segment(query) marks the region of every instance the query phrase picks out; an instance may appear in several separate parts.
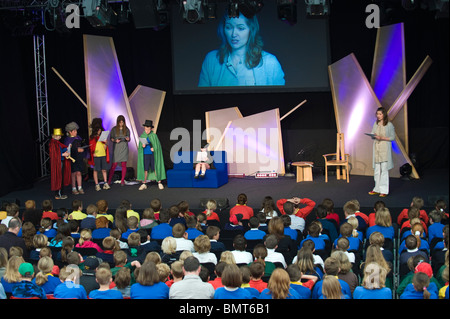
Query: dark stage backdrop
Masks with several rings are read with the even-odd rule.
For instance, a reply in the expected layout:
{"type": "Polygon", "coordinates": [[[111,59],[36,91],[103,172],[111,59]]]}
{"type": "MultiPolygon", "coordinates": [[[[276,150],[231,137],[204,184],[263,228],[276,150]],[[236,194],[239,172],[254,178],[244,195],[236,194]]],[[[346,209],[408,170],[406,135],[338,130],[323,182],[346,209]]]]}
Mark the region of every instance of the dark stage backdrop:
{"type": "MultiPolygon", "coordinates": [[[[309,101],[281,122],[286,160],[295,160],[298,152],[305,148],[311,151],[317,166],[324,166],[320,154],[333,152],[336,127],[331,92],[310,92],[186,95],[173,95],[171,30],[170,26],[158,31],[150,29],[134,29],[132,24],[122,25],[114,30],[101,30],[93,28],[82,18],[82,28],[69,33],[47,32],[46,39],[47,71],[50,127],[64,127],[69,121],[76,121],[80,126],[79,134],[87,139],[88,129],[86,109],[53,72],[49,69],[54,66],[81,97],[85,100],[84,59],[82,37],[83,33],[109,36],[113,37],[126,89],[129,95],[139,84],[167,91],[158,130],[167,161],[171,145],[176,142],[169,140],[170,131],[176,127],[184,127],[191,131],[193,119],[201,119],[204,127],[204,112],[220,108],[238,106],[244,116],[278,107],[282,116],[303,100],[309,101]]],[[[426,55],[430,55],[434,62],[408,101],[410,151],[415,153],[420,169],[448,167],[448,127],[449,107],[448,94],[449,80],[448,19],[434,19],[434,13],[421,10],[406,12],[401,10],[389,23],[405,22],[407,81],[412,76],[426,55]]],[[[37,128],[32,37],[11,37],[7,29],[0,25],[2,84],[0,98],[1,141],[0,146],[0,196],[19,188],[29,187],[39,175],[39,158],[36,145],[37,128]]],[[[334,0],[329,19],[330,51],[332,63],[354,52],[367,77],[370,78],[376,31],[365,27],[365,6],[373,1],[347,0],[334,0]]],[[[299,11],[298,19],[304,19],[305,15],[299,11]]]]}

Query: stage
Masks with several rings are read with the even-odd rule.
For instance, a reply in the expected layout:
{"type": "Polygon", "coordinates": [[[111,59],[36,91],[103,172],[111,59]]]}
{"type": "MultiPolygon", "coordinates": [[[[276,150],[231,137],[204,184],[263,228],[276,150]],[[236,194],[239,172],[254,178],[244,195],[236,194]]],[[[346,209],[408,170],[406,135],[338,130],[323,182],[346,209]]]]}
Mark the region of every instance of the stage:
{"type": "Polygon", "coordinates": [[[270,195],[276,200],[296,196],[301,198],[306,197],[319,203],[325,198],[331,198],[339,212],[346,201],[357,198],[367,214],[376,200],[383,200],[390,209],[393,216],[397,215],[400,209],[409,206],[413,196],[419,196],[424,199],[426,207],[431,208],[435,200],[442,197],[448,204],[449,184],[449,174],[448,169],[434,170],[430,169],[421,173],[421,179],[404,180],[400,178],[390,178],[390,195],[384,198],[366,194],[374,187],[373,177],[367,176],[350,175],[350,183],[341,180],[337,181],[334,175],[329,176],[329,180],[327,184],[322,173],[315,171],[312,182],[296,183],[296,177],[281,177],[269,179],[257,179],[253,177],[246,177],[242,178],[230,177],[228,183],[217,189],[183,188],[167,188],[160,190],[154,182],[147,190],[139,191],[139,184],[122,186],[113,183],[110,190],[95,191],[93,180],[82,183],[86,194],[82,195],[74,195],[70,194],[66,200],[54,200],[53,194],[50,190],[50,178],[43,179],[35,182],[32,188],[12,192],[0,198],[1,202],[5,200],[18,200],[22,209],[26,200],[34,199],[39,209],[43,200],[52,198],[55,209],[62,207],[70,209],[72,200],[79,199],[83,200],[84,207],[101,199],[108,200],[110,210],[117,208],[121,200],[126,199],[130,200],[135,210],[140,211],[148,207],[151,200],[157,198],[161,199],[164,209],[183,200],[188,201],[192,210],[197,213],[201,208],[199,199],[206,198],[228,198],[230,206],[234,206],[238,193],[245,193],[248,197],[248,205],[255,209],[259,208],[264,197],[270,195]]]}

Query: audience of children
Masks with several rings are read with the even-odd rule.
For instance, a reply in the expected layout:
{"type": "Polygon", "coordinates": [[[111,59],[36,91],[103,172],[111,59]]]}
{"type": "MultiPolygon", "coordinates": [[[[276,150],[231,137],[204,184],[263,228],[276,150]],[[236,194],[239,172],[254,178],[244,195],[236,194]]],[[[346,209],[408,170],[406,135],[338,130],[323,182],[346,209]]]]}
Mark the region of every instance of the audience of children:
{"type": "Polygon", "coordinates": [[[265,197],[261,213],[250,215],[245,194],[240,194],[231,216],[237,216],[248,224],[242,225],[247,231],[237,232],[233,239],[233,250],[227,250],[220,238],[221,223],[208,226],[208,221],[220,221],[215,200],[208,201],[206,212],[193,214],[185,201],[162,210],[161,202],[152,201],[153,208],[147,208],[140,214],[132,210],[130,201],[122,201],[114,216],[108,213],[107,201],[98,201],[96,205],[88,205],[83,213],[83,203],[77,199],[72,202],[72,211],[66,221],[66,210],[60,209],[61,214],[54,216],[51,200],[42,204],[44,212],[39,221],[21,224],[19,236],[25,241],[25,248],[10,247],[9,251],[0,246],[0,263],[1,287],[7,296],[45,299],[47,294],[55,298],[98,299],[168,299],[171,287],[191,277],[197,282],[207,283],[210,288],[198,292],[198,296],[206,292],[207,298],[224,299],[335,299],[393,299],[442,299],[448,297],[448,229],[445,203],[436,202],[436,209],[426,213],[420,198],[414,198],[410,207],[402,211],[401,225],[395,225],[390,211],[381,200],[374,205],[374,212],[367,216],[359,211],[359,203],[353,200],[346,203],[343,218],[334,212],[334,203],[329,198],[317,207],[315,219],[306,219],[309,213],[299,208],[299,204],[307,205],[306,211],[310,210],[311,200],[296,198],[285,200],[279,212],[270,197],[265,197]],[[394,262],[397,258],[399,266],[399,283],[393,294],[394,262]],[[96,256],[81,256],[74,248],[96,248],[96,256]],[[389,244],[397,240],[400,245],[396,256],[390,245],[384,245],[387,239],[389,244]],[[444,256],[438,265],[433,258],[436,250],[444,256]],[[257,246],[247,247],[247,240],[261,240],[257,246]],[[261,230],[261,221],[269,220],[267,230],[261,230]],[[305,236],[297,248],[296,235],[305,236]],[[184,269],[185,256],[190,256],[189,265],[184,269]],[[285,228],[290,220],[289,229],[296,231],[290,235],[285,228]],[[157,219],[154,208],[158,210],[157,219]]]}

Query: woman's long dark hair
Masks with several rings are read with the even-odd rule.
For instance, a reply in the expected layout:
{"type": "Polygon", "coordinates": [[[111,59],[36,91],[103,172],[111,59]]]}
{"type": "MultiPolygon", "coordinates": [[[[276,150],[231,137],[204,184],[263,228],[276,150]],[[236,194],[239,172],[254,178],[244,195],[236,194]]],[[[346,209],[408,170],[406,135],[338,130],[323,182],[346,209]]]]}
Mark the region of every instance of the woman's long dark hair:
{"type": "Polygon", "coordinates": [[[117,117],[115,129],[116,131],[116,136],[120,134],[120,128],[119,124],[121,120],[122,122],[123,120],[124,124],[122,131],[123,129],[123,134],[126,135],[128,134],[129,130],[127,126],[126,125],[125,117],[122,115],[120,115],[117,117]]]}
{"type": "Polygon", "coordinates": [[[378,111],[382,112],[383,116],[383,126],[386,126],[388,124],[389,120],[387,110],[383,107],[379,107],[376,112],[377,113],[378,111]]]}
{"type": "MultiPolygon", "coordinates": [[[[250,35],[246,47],[246,52],[245,63],[246,67],[250,69],[255,67],[262,63],[262,52],[263,42],[261,37],[259,33],[259,24],[256,15],[250,19],[246,17],[247,24],[250,30],[250,35]]],[[[231,53],[231,48],[226,39],[224,30],[227,19],[234,19],[228,17],[228,12],[225,13],[219,23],[218,30],[218,35],[222,42],[219,48],[218,52],[218,56],[220,64],[223,64],[225,60],[225,57],[231,53]]]]}

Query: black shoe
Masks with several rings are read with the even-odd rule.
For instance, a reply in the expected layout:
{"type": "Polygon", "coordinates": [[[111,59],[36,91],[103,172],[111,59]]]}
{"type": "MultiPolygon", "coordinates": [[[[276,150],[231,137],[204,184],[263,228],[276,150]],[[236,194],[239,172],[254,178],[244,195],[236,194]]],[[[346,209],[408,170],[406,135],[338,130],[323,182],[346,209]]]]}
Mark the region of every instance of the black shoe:
{"type": "Polygon", "coordinates": [[[197,179],[200,177],[197,175],[195,175],[194,178],[197,179]]]}

